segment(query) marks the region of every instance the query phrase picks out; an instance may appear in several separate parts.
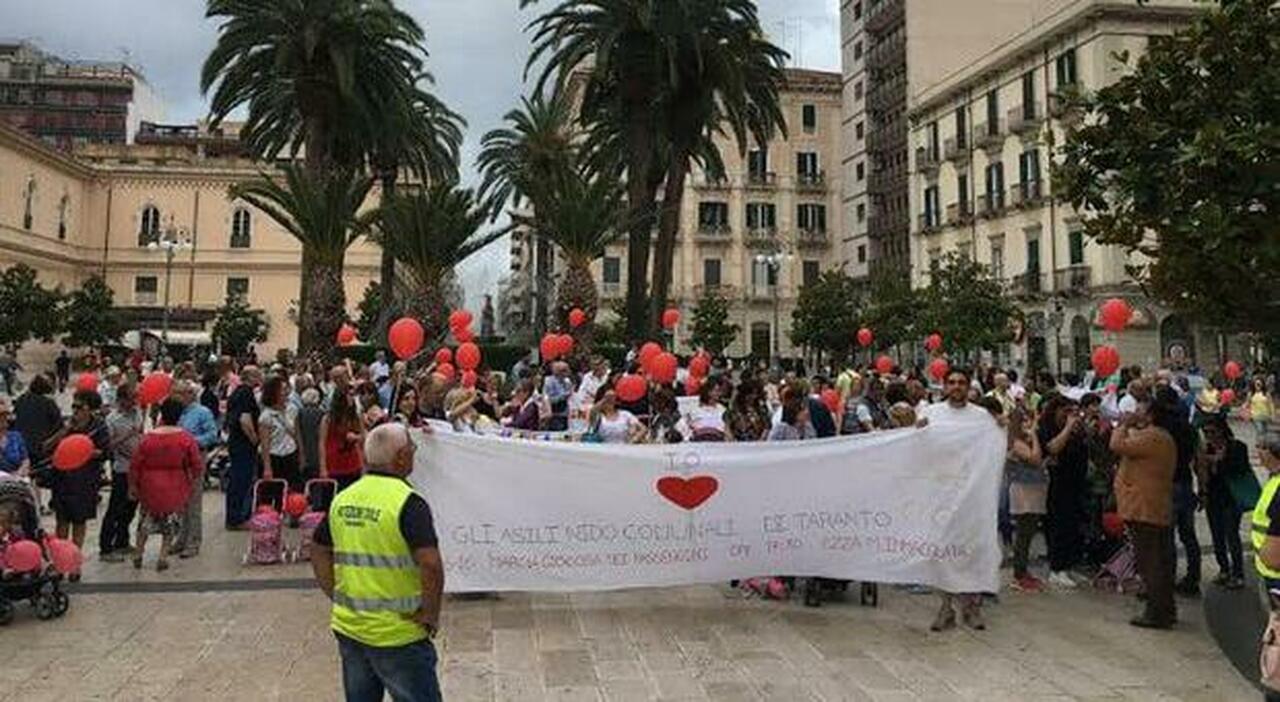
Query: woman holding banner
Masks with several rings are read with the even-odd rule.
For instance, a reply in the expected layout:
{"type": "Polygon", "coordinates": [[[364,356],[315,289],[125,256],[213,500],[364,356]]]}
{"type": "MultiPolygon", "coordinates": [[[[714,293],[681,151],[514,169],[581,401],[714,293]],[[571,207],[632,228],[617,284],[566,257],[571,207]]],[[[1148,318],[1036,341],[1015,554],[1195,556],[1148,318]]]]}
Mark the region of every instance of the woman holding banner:
{"type": "Polygon", "coordinates": [[[617,398],[612,383],[607,383],[597,391],[592,407],[589,426],[591,435],[598,438],[600,443],[613,444],[642,443],[647,430],[633,414],[617,407],[617,398]]]}

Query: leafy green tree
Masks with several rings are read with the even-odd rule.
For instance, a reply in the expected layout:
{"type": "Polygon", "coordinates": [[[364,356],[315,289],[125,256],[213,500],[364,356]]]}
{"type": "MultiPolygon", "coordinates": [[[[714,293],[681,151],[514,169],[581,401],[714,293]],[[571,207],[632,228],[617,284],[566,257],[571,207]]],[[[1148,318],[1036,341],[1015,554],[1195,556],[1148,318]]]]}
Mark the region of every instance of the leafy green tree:
{"type": "Polygon", "coordinates": [[[833,270],[825,272],[815,281],[801,288],[796,307],[792,315],[792,342],[838,358],[845,358],[851,351],[854,343],[854,334],[860,318],[862,295],[858,282],[842,271],[833,270]]]}
{"type": "Polygon", "coordinates": [[[343,273],[346,250],[365,233],[374,221],[375,213],[358,214],[372,186],[372,180],[357,172],[335,168],[317,172],[301,168],[294,163],[284,166],[283,184],[266,176],[232,186],[231,197],[240,198],[261,210],[298,240],[302,246],[302,273],[299,316],[299,354],[305,356],[316,350],[330,357],[336,345],[336,333],[346,318],[343,273]]]}
{"type": "Polygon", "coordinates": [[[114,293],[100,276],[94,275],[89,278],[77,289],[68,295],[62,308],[64,335],[62,339],[63,344],[71,348],[98,347],[118,342],[126,330],[125,322],[119,312],[114,306],[114,293]]]}
{"type": "Polygon", "coordinates": [[[355,323],[359,339],[366,342],[378,344],[383,337],[382,332],[385,319],[393,319],[399,317],[399,310],[383,304],[382,286],[379,281],[371,281],[364,290],[362,298],[357,307],[358,316],[355,323]]]}
{"type": "Polygon", "coordinates": [[[1074,105],[1088,115],[1079,128],[1068,133],[1054,177],[1057,193],[1083,212],[1085,235],[1142,255],[1131,269],[1151,294],[1174,308],[1223,328],[1275,333],[1280,330],[1280,290],[1273,283],[1280,270],[1280,241],[1275,216],[1280,210],[1280,123],[1280,15],[1270,0],[1236,0],[1204,11],[1190,27],[1167,38],[1154,39],[1131,73],[1111,85],[1077,99],[1074,105]]]}
{"type": "Polygon", "coordinates": [[[915,332],[918,338],[935,332],[941,334],[948,352],[966,354],[983,350],[991,350],[1011,340],[1013,321],[1021,316],[1021,310],[1006,296],[1002,283],[993,277],[986,266],[956,253],[947,255],[937,267],[931,270],[929,285],[920,292],[920,311],[915,332]]]}
{"type": "Polygon", "coordinates": [[[251,344],[265,342],[271,329],[264,310],[250,308],[243,295],[229,295],[222,306],[216,311],[211,336],[214,343],[220,345],[222,353],[237,356],[245,354],[251,344]]]}
{"type": "Polygon", "coordinates": [[[738,335],[741,327],[729,321],[730,311],[729,301],[722,295],[715,291],[709,291],[700,298],[693,311],[692,340],[694,346],[703,348],[714,356],[721,356],[738,335]]]}
{"type": "Polygon", "coordinates": [[[59,309],[64,296],[59,288],[46,288],[39,283],[35,269],[20,263],[5,269],[0,275],[0,346],[19,346],[33,338],[50,343],[63,326],[59,309]]]}
{"type": "Polygon", "coordinates": [[[859,327],[872,329],[875,337],[874,348],[886,348],[911,341],[921,336],[918,326],[921,305],[920,292],[912,288],[909,278],[895,271],[878,271],[870,276],[866,305],[861,317],[859,327]]]}

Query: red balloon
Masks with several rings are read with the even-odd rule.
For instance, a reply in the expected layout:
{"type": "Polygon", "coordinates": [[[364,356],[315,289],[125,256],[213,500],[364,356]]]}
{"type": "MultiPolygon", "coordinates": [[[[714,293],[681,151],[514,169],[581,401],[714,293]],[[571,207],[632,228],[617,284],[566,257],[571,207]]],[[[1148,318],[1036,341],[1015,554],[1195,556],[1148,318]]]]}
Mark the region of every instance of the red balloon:
{"type": "Polygon", "coordinates": [[[930,363],[928,367],[928,372],[930,376],[936,380],[941,381],[946,377],[950,369],[949,364],[945,358],[935,358],[930,363]]]}
{"type": "Polygon", "coordinates": [[[468,343],[474,340],[475,336],[469,325],[468,327],[454,328],[452,331],[455,338],[459,343],[468,343]]]}
{"type": "Polygon", "coordinates": [[[575,308],[569,312],[568,319],[570,326],[574,328],[579,327],[586,322],[587,317],[585,312],[579,308],[575,308]]]}
{"type": "Polygon", "coordinates": [[[647,384],[644,379],[640,376],[632,374],[625,374],[616,382],[615,391],[619,399],[625,402],[636,402],[643,398],[647,392],[647,384]]]}
{"type": "Polygon", "coordinates": [[[84,372],[78,376],[75,387],[79,391],[90,392],[97,391],[100,380],[96,374],[91,372],[84,372]]]}
{"type": "Polygon", "coordinates": [[[1119,539],[1123,537],[1125,532],[1125,526],[1123,518],[1116,512],[1105,512],[1102,516],[1102,527],[1105,534],[1109,537],[1115,539],[1119,539]]]}
{"type": "Polygon", "coordinates": [[[875,362],[875,367],[878,373],[882,375],[886,375],[892,372],[896,362],[890,357],[886,355],[880,355],[875,362]]]}
{"type": "Polygon", "coordinates": [[[1221,391],[1220,398],[1221,405],[1225,407],[1232,405],[1236,399],[1236,395],[1233,389],[1228,388],[1221,391]]]}
{"type": "Polygon", "coordinates": [[[147,375],[139,386],[138,401],[143,406],[148,406],[162,401],[168,397],[172,384],[172,378],[164,372],[154,372],[147,375]]]}
{"type": "Polygon", "coordinates": [[[651,361],[648,371],[650,378],[655,382],[662,385],[667,385],[675,381],[678,365],[678,360],[675,355],[668,352],[662,352],[651,361]]]}
{"type": "Polygon", "coordinates": [[[71,471],[79,469],[89,462],[95,449],[93,442],[88,436],[81,434],[73,434],[62,439],[55,448],[51,461],[56,469],[64,471],[71,471]]]}
{"type": "Polygon", "coordinates": [[[1114,347],[1103,345],[1095,348],[1091,356],[1092,366],[1096,373],[1101,377],[1109,377],[1118,370],[1120,363],[1119,353],[1114,347]]]}
{"type": "Polygon", "coordinates": [[[8,545],[3,552],[4,562],[6,569],[19,573],[28,573],[38,571],[43,561],[42,551],[38,543],[30,540],[19,540],[8,545]]]}
{"type": "Polygon", "coordinates": [[[646,373],[649,372],[649,365],[653,359],[663,352],[662,346],[655,342],[650,341],[646,343],[641,347],[637,358],[641,367],[646,373]]]}
{"type": "Polygon", "coordinates": [[[690,377],[701,378],[705,378],[708,374],[710,370],[711,362],[709,358],[703,354],[697,354],[690,361],[688,369],[690,377]]]}
{"type": "Polygon", "coordinates": [[[1114,332],[1119,332],[1126,328],[1132,318],[1133,310],[1127,301],[1120,298],[1112,298],[1105,301],[1099,308],[1099,319],[1104,329],[1114,332]]]}
{"type": "Polygon", "coordinates": [[[83,561],[82,553],[75,543],[69,540],[50,537],[45,542],[51,561],[58,572],[65,575],[79,572],[83,561]]]}
{"type": "Polygon", "coordinates": [[[479,347],[471,342],[466,342],[459,346],[455,355],[458,367],[468,371],[474,370],[480,365],[481,359],[481,353],[479,347]]]}
{"type": "Polygon", "coordinates": [[[339,329],[337,333],[337,343],[344,346],[354,343],[357,337],[357,330],[348,323],[344,323],[339,329]]]}
{"type": "Polygon", "coordinates": [[[470,312],[464,309],[459,309],[451,312],[448,319],[449,325],[451,329],[455,330],[469,326],[472,322],[473,318],[470,312]]]}
{"type": "Polygon", "coordinates": [[[569,334],[559,334],[556,338],[556,347],[557,355],[561,357],[568,356],[572,351],[574,347],[574,338],[569,334]]]}
{"type": "Polygon", "coordinates": [[[942,347],[943,340],[941,335],[937,333],[933,333],[927,337],[924,344],[926,349],[931,352],[935,352],[942,347]]]}
{"type": "Polygon", "coordinates": [[[1226,362],[1223,368],[1223,372],[1226,378],[1230,380],[1235,380],[1241,377],[1244,371],[1238,362],[1232,360],[1226,362]]]}
{"type": "Polygon", "coordinates": [[[668,330],[673,329],[678,325],[681,316],[679,310],[675,308],[669,308],[664,311],[661,320],[663,328],[668,330]]]}
{"type": "Polygon", "coordinates": [[[690,375],[685,382],[685,396],[693,396],[698,394],[703,382],[703,378],[690,375]]]}
{"type": "Polygon", "coordinates": [[[558,340],[555,334],[547,333],[540,342],[539,347],[540,354],[543,362],[553,360],[558,356],[558,340]]]}
{"type": "Polygon", "coordinates": [[[857,330],[856,339],[861,347],[865,348],[871,345],[874,339],[874,335],[870,329],[864,327],[857,330]]]}
{"type": "Polygon", "coordinates": [[[453,359],[453,355],[451,350],[447,348],[441,348],[435,353],[434,360],[437,365],[451,363],[453,359]]]}
{"type": "Polygon", "coordinates": [[[821,396],[821,400],[826,407],[834,414],[838,414],[840,409],[840,398],[839,394],[835,389],[827,388],[822,391],[821,396]]]}
{"type": "Polygon", "coordinates": [[[478,378],[477,373],[473,370],[465,370],[461,376],[461,385],[465,388],[474,388],[478,378]]]}
{"type": "Polygon", "coordinates": [[[447,381],[453,380],[456,370],[454,366],[450,363],[443,363],[445,364],[440,364],[436,367],[434,372],[442,377],[447,381]]]}
{"type": "Polygon", "coordinates": [[[307,511],[308,503],[306,496],[300,493],[291,493],[286,497],[284,508],[284,512],[292,517],[296,518],[300,517],[307,511]]]}
{"type": "Polygon", "coordinates": [[[415,319],[408,317],[404,317],[393,323],[388,332],[389,345],[398,358],[406,359],[415,355],[421,350],[425,337],[425,332],[421,324],[415,319]]]}

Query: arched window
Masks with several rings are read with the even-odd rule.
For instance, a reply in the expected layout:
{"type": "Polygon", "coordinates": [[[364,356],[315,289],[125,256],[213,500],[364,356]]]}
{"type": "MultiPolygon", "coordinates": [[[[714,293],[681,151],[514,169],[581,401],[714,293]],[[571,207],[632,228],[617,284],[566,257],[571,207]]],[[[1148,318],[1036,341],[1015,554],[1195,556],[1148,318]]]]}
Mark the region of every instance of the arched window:
{"type": "Polygon", "coordinates": [[[153,242],[159,243],[160,237],[160,213],[157,207],[153,205],[146,205],[141,212],[138,236],[138,245],[144,247],[153,242]]]}
{"type": "Polygon", "coordinates": [[[249,248],[251,243],[251,213],[247,208],[241,207],[237,207],[233,213],[230,243],[230,248],[249,248]]]}
{"type": "Polygon", "coordinates": [[[36,182],[33,176],[29,176],[27,182],[24,193],[24,210],[23,223],[24,229],[31,230],[33,226],[33,203],[36,190],[36,182]]]}
{"type": "Polygon", "coordinates": [[[69,195],[64,193],[59,202],[59,211],[58,234],[59,239],[66,239],[67,226],[67,220],[70,201],[69,195]]]}

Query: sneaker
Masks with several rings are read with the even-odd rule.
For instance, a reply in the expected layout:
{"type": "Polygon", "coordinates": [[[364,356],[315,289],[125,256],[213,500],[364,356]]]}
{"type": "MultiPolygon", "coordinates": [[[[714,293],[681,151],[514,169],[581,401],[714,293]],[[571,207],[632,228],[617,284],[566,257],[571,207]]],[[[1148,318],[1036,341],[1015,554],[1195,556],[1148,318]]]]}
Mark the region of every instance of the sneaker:
{"type": "Polygon", "coordinates": [[[1064,571],[1056,571],[1051,573],[1048,580],[1050,585],[1058,589],[1073,590],[1077,588],[1077,583],[1071,578],[1069,574],[1064,571]]]}

